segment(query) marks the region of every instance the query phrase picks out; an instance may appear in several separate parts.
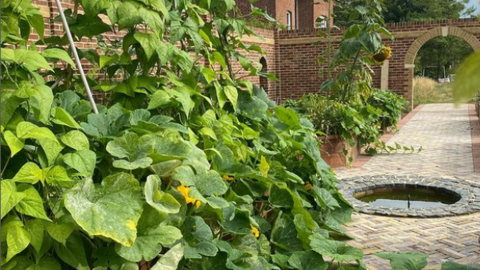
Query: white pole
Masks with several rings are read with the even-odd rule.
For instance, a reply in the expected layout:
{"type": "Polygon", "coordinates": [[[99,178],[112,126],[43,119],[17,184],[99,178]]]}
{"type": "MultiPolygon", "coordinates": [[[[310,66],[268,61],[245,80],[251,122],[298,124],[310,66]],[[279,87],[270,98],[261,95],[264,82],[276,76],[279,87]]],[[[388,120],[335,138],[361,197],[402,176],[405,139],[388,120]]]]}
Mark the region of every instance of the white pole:
{"type": "Polygon", "coordinates": [[[73,52],[74,56],[80,75],[81,78],[85,87],[86,91],[94,112],[96,114],[98,114],[98,110],[93,96],[86,77],[82,67],[81,62],[76,49],[73,38],[66,19],[60,0],[55,0],[58,9],[65,29],[66,34],[68,38],[72,52],[73,52]]]}

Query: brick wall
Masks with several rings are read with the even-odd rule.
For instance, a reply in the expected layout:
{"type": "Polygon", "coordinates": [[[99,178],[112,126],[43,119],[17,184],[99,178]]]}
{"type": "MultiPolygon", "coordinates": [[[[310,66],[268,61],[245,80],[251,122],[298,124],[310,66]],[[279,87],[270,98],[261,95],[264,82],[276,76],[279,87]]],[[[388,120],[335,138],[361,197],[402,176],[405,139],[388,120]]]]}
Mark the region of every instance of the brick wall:
{"type": "MultiPolygon", "coordinates": [[[[388,88],[402,95],[411,100],[413,95],[412,91],[413,65],[416,54],[423,44],[432,39],[446,34],[460,37],[470,44],[474,50],[480,50],[480,22],[476,19],[455,19],[429,22],[404,23],[388,24],[387,27],[395,37],[395,41],[384,40],[386,45],[392,47],[393,55],[388,64],[388,88]]],[[[324,78],[318,76],[318,72],[325,69],[317,64],[317,60],[325,50],[325,43],[319,43],[318,33],[314,28],[294,31],[281,31],[277,34],[276,45],[276,52],[278,65],[276,70],[279,81],[276,88],[277,99],[282,100],[301,97],[305,93],[317,92],[324,78]]],[[[381,66],[374,66],[374,87],[381,87],[381,66]]],[[[334,47],[338,47],[338,41],[341,35],[341,31],[334,34],[334,47]]]]}

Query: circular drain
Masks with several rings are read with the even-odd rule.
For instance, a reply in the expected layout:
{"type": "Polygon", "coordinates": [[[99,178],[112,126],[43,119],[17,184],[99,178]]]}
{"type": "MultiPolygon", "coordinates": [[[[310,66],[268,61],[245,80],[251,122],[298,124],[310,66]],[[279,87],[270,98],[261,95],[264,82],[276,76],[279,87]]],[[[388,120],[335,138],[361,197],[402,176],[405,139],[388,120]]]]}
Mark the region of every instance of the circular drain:
{"type": "Polygon", "coordinates": [[[480,211],[480,188],[470,185],[459,179],[454,179],[435,177],[392,175],[376,175],[372,176],[361,176],[343,179],[340,180],[339,187],[340,191],[346,199],[355,207],[358,212],[369,214],[403,217],[413,217],[420,218],[453,216],[474,213],[480,211]],[[415,193],[416,198],[422,198],[422,194],[427,199],[419,199],[414,206],[415,200],[411,199],[410,195],[415,193]],[[402,199],[406,202],[397,202],[402,199]]]}

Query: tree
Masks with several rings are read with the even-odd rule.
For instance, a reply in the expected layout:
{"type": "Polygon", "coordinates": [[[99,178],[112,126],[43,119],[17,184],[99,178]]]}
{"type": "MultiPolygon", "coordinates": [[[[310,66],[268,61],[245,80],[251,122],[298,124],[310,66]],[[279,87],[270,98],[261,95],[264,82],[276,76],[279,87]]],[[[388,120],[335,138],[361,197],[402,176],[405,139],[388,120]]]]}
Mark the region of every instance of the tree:
{"type": "Polygon", "coordinates": [[[450,19],[464,17],[471,17],[475,10],[471,8],[466,9],[466,4],[468,4],[468,0],[390,0],[384,2],[385,4],[384,15],[386,22],[422,21],[427,21],[443,19],[450,19]]]}
{"type": "MultiPolygon", "coordinates": [[[[467,0],[389,0],[384,2],[385,7],[383,13],[385,22],[389,23],[393,22],[416,21],[426,21],[444,19],[450,19],[464,17],[473,17],[475,12],[475,8],[466,8],[467,0]]],[[[335,18],[335,25],[340,26],[345,26],[351,23],[348,10],[363,4],[370,0],[337,0],[334,10],[335,18]]]]}
{"type": "Polygon", "coordinates": [[[461,64],[463,60],[473,53],[472,47],[466,42],[458,37],[449,36],[447,37],[438,37],[429,41],[425,44],[422,47],[418,53],[415,62],[415,74],[418,75],[430,77],[436,79],[444,77],[444,67],[447,74],[451,74],[455,72],[457,67],[461,64]]]}

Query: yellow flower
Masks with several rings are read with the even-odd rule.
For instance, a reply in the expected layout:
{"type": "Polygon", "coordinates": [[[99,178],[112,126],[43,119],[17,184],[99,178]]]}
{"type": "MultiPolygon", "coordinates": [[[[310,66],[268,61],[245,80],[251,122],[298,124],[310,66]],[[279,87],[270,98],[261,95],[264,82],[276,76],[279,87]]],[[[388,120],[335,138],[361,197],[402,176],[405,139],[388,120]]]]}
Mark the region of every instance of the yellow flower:
{"type": "Polygon", "coordinates": [[[307,182],[307,184],[305,184],[304,188],[308,191],[313,190],[313,187],[310,182],[307,182]]]}
{"type": "Polygon", "coordinates": [[[259,230],[255,227],[251,225],[251,230],[255,237],[258,238],[260,235],[259,230]]]}
{"type": "Polygon", "coordinates": [[[190,188],[183,185],[181,185],[176,188],[184,197],[187,204],[191,203],[195,203],[196,199],[189,197],[189,190],[190,188]]]}
{"type": "Polygon", "coordinates": [[[200,207],[202,204],[202,202],[197,200],[195,203],[195,209],[201,208],[200,207]]]}
{"type": "Polygon", "coordinates": [[[383,63],[386,59],[388,59],[392,57],[392,51],[391,47],[386,46],[381,49],[375,54],[372,56],[375,61],[379,63],[383,63]]]}
{"type": "Polygon", "coordinates": [[[223,179],[227,181],[232,181],[236,178],[233,176],[232,176],[225,174],[224,176],[223,174],[223,179]]]}

